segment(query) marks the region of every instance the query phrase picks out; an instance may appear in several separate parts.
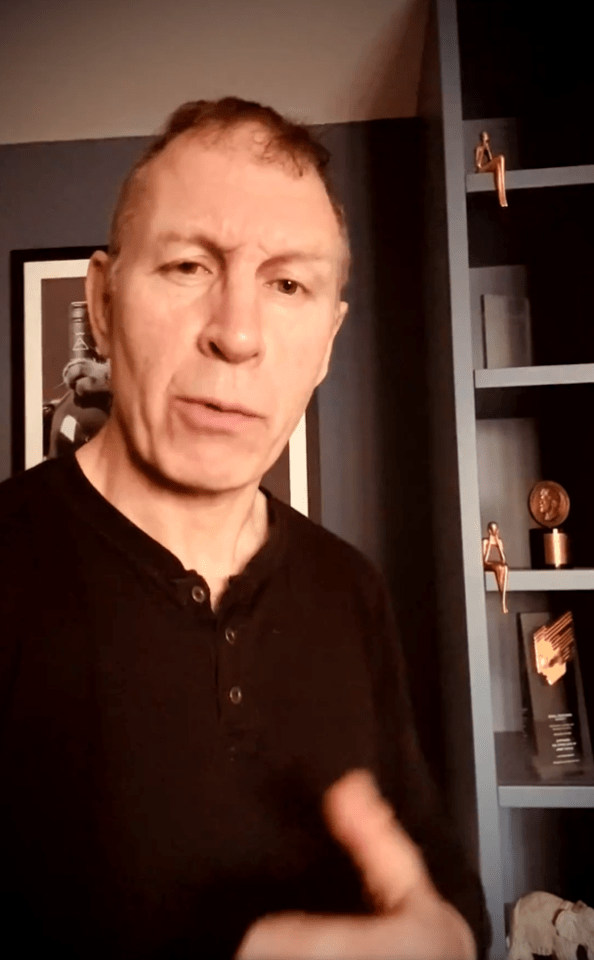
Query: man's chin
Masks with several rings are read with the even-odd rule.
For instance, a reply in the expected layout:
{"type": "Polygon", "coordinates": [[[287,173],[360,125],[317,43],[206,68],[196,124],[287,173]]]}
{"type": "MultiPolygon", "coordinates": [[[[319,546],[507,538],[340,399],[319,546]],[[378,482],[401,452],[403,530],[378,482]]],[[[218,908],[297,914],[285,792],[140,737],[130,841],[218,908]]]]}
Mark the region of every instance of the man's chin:
{"type": "Polygon", "coordinates": [[[187,496],[202,494],[215,494],[229,492],[251,486],[258,486],[260,478],[246,471],[245,464],[238,465],[236,469],[231,469],[229,462],[221,464],[217,470],[214,464],[201,464],[181,457],[166,457],[144,458],[134,453],[133,458],[136,465],[152,483],[161,488],[187,496]]]}

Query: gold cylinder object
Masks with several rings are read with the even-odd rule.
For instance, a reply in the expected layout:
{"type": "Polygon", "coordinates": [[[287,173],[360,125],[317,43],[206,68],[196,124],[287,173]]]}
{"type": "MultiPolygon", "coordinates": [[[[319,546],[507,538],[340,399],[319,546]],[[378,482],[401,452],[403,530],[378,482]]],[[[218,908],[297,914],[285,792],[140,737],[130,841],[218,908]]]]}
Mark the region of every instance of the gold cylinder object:
{"type": "Polygon", "coordinates": [[[568,566],[570,562],[569,541],[567,534],[557,528],[553,528],[551,531],[545,532],[543,536],[544,544],[544,558],[546,566],[550,567],[559,568],[568,566]]]}

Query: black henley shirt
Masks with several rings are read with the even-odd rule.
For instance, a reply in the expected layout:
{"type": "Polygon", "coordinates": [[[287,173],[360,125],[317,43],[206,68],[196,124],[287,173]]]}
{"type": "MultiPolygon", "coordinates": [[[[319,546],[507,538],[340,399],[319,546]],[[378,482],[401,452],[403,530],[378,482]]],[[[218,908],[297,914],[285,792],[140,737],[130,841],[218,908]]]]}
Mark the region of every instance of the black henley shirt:
{"type": "Polygon", "coordinates": [[[357,871],[326,830],[319,807],[324,790],[346,770],[363,766],[373,771],[404,826],[421,847],[437,888],[470,921],[482,956],[489,934],[480,884],[445,821],[415,736],[401,653],[382,580],[361,553],[268,494],[270,538],[241,574],[232,578],[215,614],[206,581],[128,520],[92,487],[73,457],[45,463],[0,486],[0,952],[13,960],[57,949],[62,960],[175,960],[231,958],[251,922],[266,913],[290,909],[339,913],[368,912],[357,871]]]}

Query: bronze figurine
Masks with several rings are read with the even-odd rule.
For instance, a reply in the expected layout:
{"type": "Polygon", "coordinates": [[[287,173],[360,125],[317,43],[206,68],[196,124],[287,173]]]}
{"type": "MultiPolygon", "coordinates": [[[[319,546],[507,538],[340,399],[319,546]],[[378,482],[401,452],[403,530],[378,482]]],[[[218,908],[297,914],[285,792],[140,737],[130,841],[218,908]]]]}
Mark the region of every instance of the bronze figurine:
{"type": "Polygon", "coordinates": [[[476,173],[493,173],[494,181],[498,195],[500,207],[508,207],[505,189],[505,158],[503,154],[494,156],[491,148],[489,134],[484,130],[480,135],[480,142],[476,147],[474,152],[475,166],[476,173]]]}
{"type": "Polygon", "coordinates": [[[504,613],[508,613],[506,599],[509,569],[506,560],[504,550],[497,523],[491,521],[488,525],[488,536],[482,539],[482,547],[483,567],[485,571],[490,571],[494,573],[502,599],[502,609],[504,613]],[[497,550],[499,554],[499,559],[491,559],[491,550],[497,550]]]}

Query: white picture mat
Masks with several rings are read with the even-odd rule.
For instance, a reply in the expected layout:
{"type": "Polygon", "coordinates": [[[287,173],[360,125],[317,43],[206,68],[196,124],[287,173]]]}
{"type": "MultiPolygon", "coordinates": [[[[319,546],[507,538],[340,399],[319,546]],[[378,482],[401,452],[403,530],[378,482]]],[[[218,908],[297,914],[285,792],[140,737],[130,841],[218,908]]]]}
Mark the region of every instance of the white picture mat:
{"type": "MultiPolygon", "coordinates": [[[[25,433],[25,469],[30,468],[43,460],[43,415],[42,336],[42,282],[49,279],[66,278],[85,278],[90,259],[63,260],[29,261],[24,263],[24,323],[25,409],[24,425],[25,433]]],[[[289,441],[289,477],[290,505],[307,517],[309,512],[306,416],[304,412],[289,441]]]]}
{"type": "Polygon", "coordinates": [[[309,514],[307,446],[306,417],[304,412],[289,441],[289,479],[290,505],[307,517],[309,514]]]}

